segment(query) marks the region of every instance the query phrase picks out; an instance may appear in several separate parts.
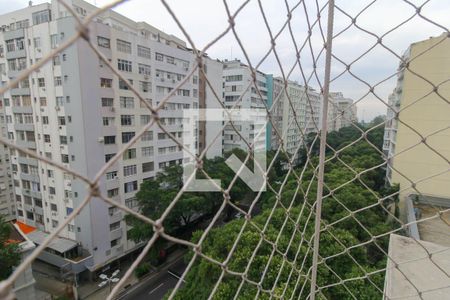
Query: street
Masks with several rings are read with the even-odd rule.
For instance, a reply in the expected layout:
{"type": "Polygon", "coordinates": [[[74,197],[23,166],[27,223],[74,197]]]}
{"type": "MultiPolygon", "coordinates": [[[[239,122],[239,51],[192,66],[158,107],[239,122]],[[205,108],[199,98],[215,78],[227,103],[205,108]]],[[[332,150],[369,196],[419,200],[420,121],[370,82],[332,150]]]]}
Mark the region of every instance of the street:
{"type": "Polygon", "coordinates": [[[181,257],[174,264],[170,266],[168,270],[161,271],[161,273],[157,279],[153,281],[151,278],[148,280],[149,284],[144,283],[140,285],[135,289],[126,294],[119,299],[124,300],[156,300],[163,299],[165,295],[170,289],[174,288],[178,281],[178,277],[182,274],[186,266],[186,265],[181,257]]]}

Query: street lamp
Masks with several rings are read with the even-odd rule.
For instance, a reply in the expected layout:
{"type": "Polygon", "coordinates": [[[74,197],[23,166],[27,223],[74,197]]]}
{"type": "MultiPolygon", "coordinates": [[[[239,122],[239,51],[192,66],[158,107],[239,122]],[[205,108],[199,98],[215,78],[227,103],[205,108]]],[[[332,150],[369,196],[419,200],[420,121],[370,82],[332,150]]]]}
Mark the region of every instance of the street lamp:
{"type": "Polygon", "coordinates": [[[117,283],[119,280],[120,279],[116,277],[120,271],[121,270],[117,270],[113,272],[113,274],[109,277],[105,274],[101,274],[100,273],[99,278],[103,280],[98,286],[101,287],[105,286],[107,283],[109,286],[109,291],[111,294],[111,283],[117,283]]]}

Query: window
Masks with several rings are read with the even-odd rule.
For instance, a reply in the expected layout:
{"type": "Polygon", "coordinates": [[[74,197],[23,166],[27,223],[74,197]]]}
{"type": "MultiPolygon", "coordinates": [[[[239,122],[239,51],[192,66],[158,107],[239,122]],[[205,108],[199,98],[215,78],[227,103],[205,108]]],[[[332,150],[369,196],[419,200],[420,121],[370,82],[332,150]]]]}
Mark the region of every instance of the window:
{"type": "Polygon", "coordinates": [[[104,136],[104,141],[105,145],[110,144],[115,144],[116,142],[116,136],[104,136]]]}
{"type": "Polygon", "coordinates": [[[98,36],[97,38],[98,46],[106,48],[110,48],[110,39],[104,37],[98,36]]]}
{"type": "Polygon", "coordinates": [[[137,169],[136,165],[131,165],[129,166],[124,166],[123,169],[123,173],[125,177],[130,176],[137,174],[137,169]]]}
{"type": "Polygon", "coordinates": [[[117,171],[114,171],[106,173],[106,180],[112,180],[117,178],[117,171]]]}
{"type": "Polygon", "coordinates": [[[48,22],[51,20],[50,15],[50,10],[45,10],[37,12],[36,12],[32,14],[33,25],[37,25],[41,23],[48,22]]]}
{"type": "Polygon", "coordinates": [[[45,87],[45,78],[38,78],[38,87],[45,87]]]}
{"type": "Polygon", "coordinates": [[[141,150],[141,154],[144,158],[145,157],[153,156],[153,147],[149,146],[150,147],[142,147],[141,150]]]}
{"type": "Polygon", "coordinates": [[[56,76],[58,77],[54,77],[54,82],[55,86],[61,86],[62,84],[62,80],[60,76],[56,76]]]}
{"type": "Polygon", "coordinates": [[[118,68],[120,71],[131,72],[132,72],[132,62],[127,60],[119,59],[118,60],[118,68]]]}
{"type": "Polygon", "coordinates": [[[242,81],[242,75],[228,75],[230,76],[225,76],[225,81],[227,82],[242,81]]]}
{"type": "Polygon", "coordinates": [[[61,161],[64,163],[69,163],[69,156],[65,154],[61,154],[61,161]]]}
{"type": "Polygon", "coordinates": [[[125,193],[129,193],[137,190],[138,186],[137,181],[134,181],[130,182],[124,183],[124,191],[125,193]]]}
{"type": "Polygon", "coordinates": [[[6,46],[7,52],[10,52],[15,51],[15,42],[12,38],[11,40],[7,40],[6,42],[6,46]]]}
{"type": "Polygon", "coordinates": [[[72,224],[68,224],[67,226],[67,230],[70,232],[74,232],[74,225],[72,224]]]}
{"type": "Polygon", "coordinates": [[[43,135],[44,139],[44,142],[49,143],[51,143],[51,140],[50,135],[46,134],[43,135]]]}
{"type": "Polygon", "coordinates": [[[121,115],[121,125],[124,126],[133,126],[134,124],[134,116],[132,115],[121,115]]]}
{"type": "Polygon", "coordinates": [[[141,125],[145,125],[149,123],[150,123],[150,115],[141,115],[140,117],[141,121],[141,125]]]}
{"type": "Polygon", "coordinates": [[[52,220],[52,227],[54,228],[58,227],[59,222],[56,220],[52,220]]]}
{"type": "Polygon", "coordinates": [[[147,75],[151,75],[151,67],[149,65],[141,64],[139,62],[138,67],[139,74],[147,75]]]}
{"type": "Polygon", "coordinates": [[[60,144],[63,145],[67,145],[67,136],[60,136],[60,144]]]}
{"type": "Polygon", "coordinates": [[[40,48],[41,46],[41,41],[40,37],[35,37],[33,40],[34,47],[36,48],[40,48]]]}
{"type": "Polygon", "coordinates": [[[132,51],[131,48],[131,43],[118,39],[117,40],[117,49],[118,51],[126,53],[130,53],[130,55],[132,51]]]}
{"type": "Polygon", "coordinates": [[[193,78],[193,84],[197,84],[198,82],[198,76],[194,75],[193,78]]]}
{"type": "Polygon", "coordinates": [[[39,98],[40,102],[40,105],[43,106],[47,106],[47,102],[46,97],[41,97],[39,98]]]}
{"type": "Polygon", "coordinates": [[[150,82],[142,81],[140,81],[139,84],[140,90],[143,92],[151,92],[152,90],[150,82]]]}
{"type": "Polygon", "coordinates": [[[112,248],[116,246],[119,245],[120,241],[120,238],[117,239],[113,240],[110,242],[111,249],[112,248]]]}
{"type": "Polygon", "coordinates": [[[27,66],[26,59],[25,57],[21,57],[23,58],[18,58],[17,61],[17,69],[18,71],[26,69],[27,66]]]}
{"type": "Polygon", "coordinates": [[[52,203],[50,205],[51,210],[57,212],[55,211],[59,211],[57,209],[57,205],[52,203]]]}
{"type": "Polygon", "coordinates": [[[49,121],[48,116],[42,116],[42,123],[45,125],[49,124],[49,121]]]}
{"type": "Polygon", "coordinates": [[[168,56],[166,56],[166,62],[170,64],[175,64],[175,60],[174,57],[168,56]]]}
{"type": "Polygon", "coordinates": [[[10,71],[15,71],[17,70],[16,59],[9,59],[8,62],[8,67],[10,71]]]}
{"type": "Polygon", "coordinates": [[[53,58],[53,66],[57,66],[61,64],[60,60],[60,56],[59,55],[55,55],[53,58]]]}
{"type": "Polygon", "coordinates": [[[146,162],[148,163],[143,163],[142,166],[142,171],[143,173],[146,172],[154,171],[154,162],[146,162]]]}
{"type": "Polygon", "coordinates": [[[26,217],[31,220],[34,220],[34,214],[32,212],[26,211],[26,217]]]}
{"type": "Polygon", "coordinates": [[[133,197],[131,198],[125,199],[125,205],[129,208],[133,208],[138,206],[138,202],[136,198],[137,197],[133,197]]]}
{"type": "Polygon", "coordinates": [[[150,48],[145,47],[140,45],[138,45],[137,48],[137,52],[139,57],[143,57],[146,58],[151,59],[151,52],[150,48]]]}
{"type": "Polygon", "coordinates": [[[114,125],[114,122],[115,118],[113,117],[104,117],[102,118],[103,122],[103,126],[110,126],[114,125]]]}
{"type": "Polygon", "coordinates": [[[110,229],[110,231],[112,231],[120,228],[120,221],[116,221],[118,222],[115,222],[109,225],[110,229]]]}
{"type": "Polygon", "coordinates": [[[115,156],[115,153],[111,153],[113,154],[106,154],[105,157],[105,162],[107,162],[115,156]]]}
{"type": "Polygon", "coordinates": [[[122,132],[122,143],[127,143],[135,136],[135,132],[122,132]]]}
{"type": "Polygon", "coordinates": [[[137,149],[134,148],[126,150],[123,154],[123,160],[133,159],[136,158],[136,150],[137,149]]]}
{"type": "Polygon", "coordinates": [[[110,199],[111,198],[118,195],[119,193],[119,189],[117,188],[112,189],[107,191],[107,195],[110,199]]]}
{"type": "Polygon", "coordinates": [[[113,98],[101,98],[102,107],[112,107],[114,102],[113,98]]]}
{"type": "MultiPolygon", "coordinates": [[[[128,84],[124,81],[120,79],[119,80],[119,89],[125,90],[129,90],[129,88],[128,84]]],[[[129,80],[129,85],[132,85],[133,82],[131,81],[133,80],[129,80]]]]}
{"type": "Polygon", "coordinates": [[[130,109],[134,108],[134,98],[132,97],[120,97],[120,107],[123,108],[128,108],[130,109]]]}
{"type": "Polygon", "coordinates": [[[100,87],[105,88],[111,88],[112,86],[112,79],[105,78],[101,78],[100,81],[100,87]]]}
{"type": "Polygon", "coordinates": [[[141,141],[152,141],[153,139],[153,132],[151,131],[146,131],[141,137],[141,141]]]}
{"type": "Polygon", "coordinates": [[[111,207],[109,207],[108,210],[110,216],[111,216],[117,213],[118,211],[119,213],[119,209],[115,206],[111,207]]]}
{"type": "Polygon", "coordinates": [[[164,58],[163,54],[157,53],[155,53],[155,57],[156,61],[163,61],[163,56],[164,58]]]}
{"type": "Polygon", "coordinates": [[[58,44],[58,35],[56,34],[52,34],[51,36],[50,34],[51,46],[52,49],[57,48],[58,44]]]}
{"type": "Polygon", "coordinates": [[[66,121],[64,116],[60,116],[59,118],[58,116],[58,123],[61,127],[62,126],[66,125],[66,121]]]}
{"type": "Polygon", "coordinates": [[[42,201],[38,199],[34,199],[34,202],[35,206],[40,207],[42,208],[43,206],[42,201]]]}

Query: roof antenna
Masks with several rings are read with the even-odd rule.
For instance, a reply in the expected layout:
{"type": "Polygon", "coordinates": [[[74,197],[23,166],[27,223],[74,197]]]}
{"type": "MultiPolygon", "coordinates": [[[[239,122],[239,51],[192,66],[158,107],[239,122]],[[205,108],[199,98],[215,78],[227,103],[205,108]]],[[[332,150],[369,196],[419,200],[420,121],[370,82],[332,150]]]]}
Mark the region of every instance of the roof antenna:
{"type": "Polygon", "coordinates": [[[30,7],[34,4],[33,3],[32,1],[28,1],[30,2],[28,3],[30,7]]]}

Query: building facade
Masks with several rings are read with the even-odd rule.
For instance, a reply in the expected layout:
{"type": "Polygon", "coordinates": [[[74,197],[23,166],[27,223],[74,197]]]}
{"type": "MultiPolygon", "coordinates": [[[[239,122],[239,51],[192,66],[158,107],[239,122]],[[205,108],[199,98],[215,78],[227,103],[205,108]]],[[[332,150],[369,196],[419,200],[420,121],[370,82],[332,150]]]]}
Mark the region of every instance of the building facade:
{"type": "MultiPolygon", "coordinates": [[[[16,88],[4,93],[2,101],[7,137],[16,144],[62,164],[68,168],[91,178],[127,143],[151,121],[151,113],[132,91],[126,83],[113,74],[85,42],[80,39],[70,47],[53,57],[52,61],[33,73],[16,88]]],[[[183,127],[183,110],[216,105],[211,88],[202,83],[198,70],[189,79],[185,79],[196,62],[195,56],[183,41],[142,22],[135,22],[109,9],[98,16],[90,26],[90,39],[150,105],[160,105],[183,79],[186,83],[173,94],[158,113],[163,126],[183,144],[183,135],[191,134],[183,127]]],[[[11,149],[11,166],[13,174],[17,220],[39,229],[29,237],[37,244],[58,227],[64,220],[88,195],[87,184],[63,171],[11,149]]],[[[127,228],[120,210],[94,197],[78,216],[60,232],[55,248],[41,258],[76,275],[86,270],[93,272],[140,247],[127,238],[127,228]]],[[[0,65],[6,73],[5,84],[77,32],[76,19],[56,0],[49,3],[32,6],[0,16],[0,40],[3,47],[0,65]]],[[[143,181],[150,180],[167,166],[188,163],[181,148],[154,124],[107,171],[98,183],[102,194],[133,209],[137,209],[136,192],[143,181]]],[[[222,64],[205,57],[205,67],[210,84],[221,94],[222,77],[222,64]]],[[[98,8],[80,0],[67,1],[82,18],[98,8]]],[[[198,151],[202,139],[207,140],[206,128],[195,143],[183,145],[193,153],[198,151]]],[[[210,157],[221,155],[220,141],[207,151],[210,157]]]]}
{"type": "Polygon", "coordinates": [[[285,84],[283,79],[278,77],[273,79],[273,94],[272,115],[272,121],[274,125],[271,136],[271,149],[276,150],[280,145],[280,135],[282,136],[283,144],[283,148],[291,155],[297,155],[304,143],[304,139],[309,133],[317,132],[320,127],[320,121],[321,96],[310,87],[306,88],[293,81],[289,81],[285,84]]]}
{"type": "Polygon", "coordinates": [[[450,39],[446,35],[442,35],[412,44],[402,57],[408,62],[409,69],[405,68],[405,64],[400,64],[397,86],[389,99],[389,106],[383,148],[388,160],[387,171],[387,181],[392,184],[400,183],[400,214],[405,215],[404,203],[407,197],[413,197],[426,198],[430,201],[448,203],[450,199],[448,160],[450,156],[450,134],[448,127],[450,120],[450,107],[448,103],[450,96],[450,90],[448,82],[450,75],[450,39]],[[438,86],[438,93],[434,92],[432,85],[438,86]],[[411,181],[416,184],[413,189],[411,181]]]}
{"type": "Polygon", "coordinates": [[[328,110],[328,132],[337,131],[342,128],[350,126],[357,121],[357,106],[354,104],[352,99],[344,97],[341,92],[334,92],[330,93],[328,110]]]}
{"type": "MultiPolygon", "coordinates": [[[[257,89],[253,83],[252,72],[249,66],[242,63],[238,60],[229,61],[225,60],[223,63],[223,101],[225,108],[229,109],[234,108],[237,110],[241,109],[258,110],[266,110],[267,100],[268,100],[267,79],[266,75],[259,71],[255,70],[257,89]]],[[[256,135],[260,132],[262,126],[256,126],[251,122],[237,121],[233,122],[236,129],[229,124],[224,128],[223,139],[223,151],[228,152],[235,148],[239,148],[247,151],[248,147],[247,143],[252,144],[256,135]]],[[[261,149],[266,147],[265,140],[266,136],[264,132],[264,137],[257,140],[254,146],[255,149],[261,149]],[[261,143],[264,139],[264,145],[261,143]]]]}

